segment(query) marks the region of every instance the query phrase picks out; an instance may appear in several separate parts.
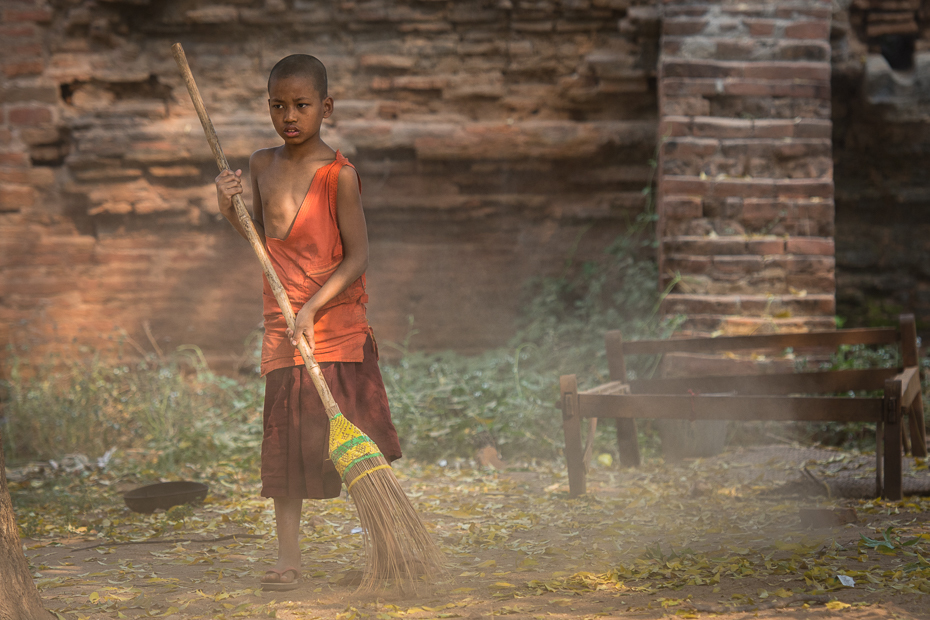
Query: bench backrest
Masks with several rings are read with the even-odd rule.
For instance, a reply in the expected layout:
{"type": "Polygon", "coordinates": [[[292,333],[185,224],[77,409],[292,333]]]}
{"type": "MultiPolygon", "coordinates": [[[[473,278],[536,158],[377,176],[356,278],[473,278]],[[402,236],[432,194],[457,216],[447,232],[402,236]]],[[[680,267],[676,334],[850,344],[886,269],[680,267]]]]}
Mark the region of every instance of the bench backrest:
{"type": "MultiPolygon", "coordinates": [[[[751,350],[818,349],[835,349],[841,345],[880,345],[901,344],[902,363],[905,368],[917,366],[918,356],[914,315],[900,315],[898,328],[859,328],[820,332],[658,340],[623,341],[621,333],[617,331],[607,332],[605,339],[611,380],[627,382],[625,355],[659,355],[667,353],[720,353],[751,350]]],[[[885,380],[894,376],[900,369],[876,368],[871,369],[771,374],[755,374],[743,376],[642,379],[629,382],[633,393],[684,393],[697,389],[704,393],[733,391],[743,394],[831,393],[849,390],[881,390],[885,380]]]]}

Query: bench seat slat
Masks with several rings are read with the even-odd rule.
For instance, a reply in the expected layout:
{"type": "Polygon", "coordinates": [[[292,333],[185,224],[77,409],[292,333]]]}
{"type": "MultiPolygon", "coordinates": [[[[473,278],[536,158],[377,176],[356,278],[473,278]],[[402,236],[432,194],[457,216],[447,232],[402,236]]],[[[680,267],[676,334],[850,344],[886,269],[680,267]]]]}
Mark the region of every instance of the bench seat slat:
{"type": "Polygon", "coordinates": [[[581,391],[580,394],[598,394],[602,395],[621,394],[630,394],[630,386],[626,383],[622,381],[612,381],[593,388],[589,390],[581,391]]]}
{"type": "Polygon", "coordinates": [[[579,409],[583,417],[723,420],[834,421],[859,422],[877,422],[881,420],[882,398],[801,397],[781,396],[736,396],[727,394],[709,395],[612,395],[579,393],[579,409]]]}

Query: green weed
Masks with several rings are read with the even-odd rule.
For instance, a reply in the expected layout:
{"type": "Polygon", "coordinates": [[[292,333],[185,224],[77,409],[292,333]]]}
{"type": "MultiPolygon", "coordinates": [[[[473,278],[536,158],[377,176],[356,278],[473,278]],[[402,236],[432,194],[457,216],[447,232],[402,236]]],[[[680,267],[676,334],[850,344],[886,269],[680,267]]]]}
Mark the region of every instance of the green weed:
{"type": "Polygon", "coordinates": [[[143,450],[152,456],[154,468],[169,472],[185,462],[208,462],[258,446],[261,435],[260,413],[262,390],[258,381],[241,382],[209,372],[198,349],[183,346],[175,354],[164,359],[148,356],[135,363],[107,363],[95,355],[86,360],[77,360],[65,365],[41,367],[27,378],[18,359],[13,357],[2,413],[4,449],[9,461],[61,459],[65,454],[78,453],[95,459],[112,448],[143,450]]]}

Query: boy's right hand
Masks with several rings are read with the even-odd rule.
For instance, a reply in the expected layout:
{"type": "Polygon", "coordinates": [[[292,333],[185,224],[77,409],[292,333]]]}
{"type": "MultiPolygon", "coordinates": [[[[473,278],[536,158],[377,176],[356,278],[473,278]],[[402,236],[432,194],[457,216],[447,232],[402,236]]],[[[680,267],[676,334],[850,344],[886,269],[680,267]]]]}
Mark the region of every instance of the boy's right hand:
{"type": "Polygon", "coordinates": [[[217,191],[217,198],[220,209],[224,211],[232,208],[233,204],[233,196],[243,193],[243,188],[241,180],[242,170],[240,169],[233,172],[227,169],[223,171],[217,176],[215,180],[217,191]]]}

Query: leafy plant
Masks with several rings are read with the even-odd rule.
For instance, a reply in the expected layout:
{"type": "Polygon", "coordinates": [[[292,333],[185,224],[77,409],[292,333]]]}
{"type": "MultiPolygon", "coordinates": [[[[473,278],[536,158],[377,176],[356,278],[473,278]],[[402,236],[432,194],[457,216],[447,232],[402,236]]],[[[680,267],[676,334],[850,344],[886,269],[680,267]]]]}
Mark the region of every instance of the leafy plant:
{"type": "Polygon", "coordinates": [[[860,534],[859,546],[869,548],[882,552],[892,552],[896,550],[916,545],[921,539],[917,537],[906,540],[901,540],[900,537],[893,535],[893,527],[889,525],[882,533],[882,539],[874,539],[860,534]]]}
{"type": "Polygon", "coordinates": [[[151,456],[158,471],[171,471],[184,462],[208,462],[235,454],[247,456],[256,451],[262,433],[260,418],[262,387],[258,381],[239,381],[212,373],[195,347],[182,347],[175,354],[163,359],[153,355],[134,363],[107,364],[96,355],[64,365],[40,367],[30,376],[24,376],[22,363],[14,356],[9,379],[4,382],[8,397],[3,404],[3,438],[5,451],[9,460],[58,459],[70,453],[80,453],[93,459],[113,448],[145,450],[151,456]]]}

